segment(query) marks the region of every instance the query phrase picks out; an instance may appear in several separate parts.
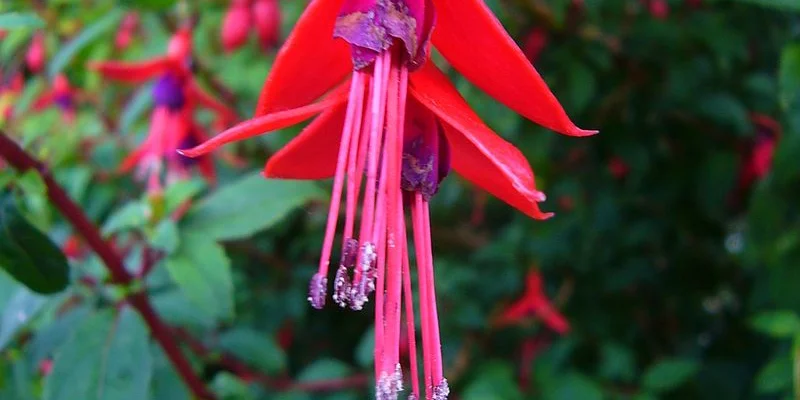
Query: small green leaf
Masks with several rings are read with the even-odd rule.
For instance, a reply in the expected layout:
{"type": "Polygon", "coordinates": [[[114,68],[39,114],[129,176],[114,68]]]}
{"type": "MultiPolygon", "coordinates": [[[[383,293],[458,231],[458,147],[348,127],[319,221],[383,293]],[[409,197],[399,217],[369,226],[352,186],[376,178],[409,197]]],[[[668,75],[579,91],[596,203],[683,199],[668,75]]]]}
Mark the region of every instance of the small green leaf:
{"type": "Polygon", "coordinates": [[[666,359],[652,366],[645,372],[642,383],[645,388],[654,392],[664,392],[678,387],[685,383],[695,375],[699,370],[699,366],[696,361],[681,359],[666,359]]]}
{"type": "Polygon", "coordinates": [[[153,361],[152,394],[151,399],[154,400],[166,399],[171,400],[191,400],[192,396],[184,382],[175,370],[173,366],[164,353],[161,347],[154,343],[151,346],[151,352],[153,356],[153,361]]]}
{"type": "Polygon", "coordinates": [[[51,374],[46,377],[43,400],[103,400],[107,399],[124,400],[147,400],[153,371],[153,362],[149,347],[148,331],[138,315],[131,308],[125,308],[116,316],[109,310],[95,315],[89,318],[79,327],[56,355],[51,374]]]}
{"type": "Polygon", "coordinates": [[[166,188],[164,195],[167,213],[171,213],[177,209],[187,201],[191,199],[199,193],[206,187],[206,183],[202,179],[181,180],[166,188]]]}
{"type": "Polygon", "coordinates": [[[751,325],[758,331],[777,338],[791,338],[800,333],[800,317],[792,311],[773,311],[757,314],[751,321],[751,325]]]}
{"type": "Polygon", "coordinates": [[[482,366],[476,376],[476,379],[469,383],[463,392],[463,400],[514,400],[524,398],[516,383],[513,370],[509,365],[499,362],[492,362],[482,366]]]}
{"type": "Polygon", "coordinates": [[[32,12],[20,13],[18,12],[0,13],[0,29],[30,28],[35,29],[44,27],[45,23],[39,16],[32,12]]]}
{"type": "Polygon", "coordinates": [[[790,357],[782,355],[773,359],[760,370],[755,380],[757,393],[762,394],[771,394],[784,392],[792,386],[792,363],[790,357]]]}
{"type": "Polygon", "coordinates": [[[222,400],[254,400],[255,398],[248,385],[236,376],[226,372],[217,374],[211,384],[211,386],[216,395],[222,400]]]}
{"type": "Polygon", "coordinates": [[[323,192],[314,183],[303,181],[267,180],[259,173],[254,173],[221,189],[203,200],[187,215],[186,226],[189,231],[201,232],[210,238],[221,240],[229,240],[245,238],[270,227],[279,221],[291,210],[313,199],[323,199],[323,192]]]}
{"type": "MultiPolygon", "coordinates": [[[[794,44],[784,47],[780,60],[779,75],[780,97],[782,105],[787,108],[796,102],[800,102],[800,44],[794,44]]],[[[795,3],[800,4],[800,2],[795,3]]]]}
{"type": "Polygon", "coordinates": [[[66,258],[59,248],[43,233],[30,224],[19,212],[11,195],[0,196],[0,268],[4,269],[17,280],[36,292],[44,294],[56,293],[66,288],[69,283],[69,266],[66,258]]]}
{"type": "Polygon", "coordinates": [[[233,317],[233,286],[230,263],[222,247],[202,231],[195,233],[185,233],[181,235],[179,249],[166,260],[166,267],[172,279],[192,303],[199,307],[199,311],[206,312],[217,318],[228,319],[233,317]]]}
{"type": "Polygon", "coordinates": [[[23,327],[40,311],[47,298],[35,294],[24,287],[18,287],[18,288],[7,303],[2,308],[2,313],[0,316],[0,350],[3,350],[19,331],[23,327]]]}
{"type": "Polygon", "coordinates": [[[102,233],[106,236],[122,231],[141,227],[145,226],[152,212],[151,208],[147,202],[135,201],[124,206],[113,213],[106,221],[102,228],[102,233]]]}
{"type": "Polygon", "coordinates": [[[53,57],[48,67],[48,75],[53,78],[66,67],[80,51],[94,41],[100,39],[105,38],[107,33],[117,25],[124,14],[124,11],[120,9],[114,9],[85,29],[78,35],[60,49],[53,57]]]}
{"type": "Polygon", "coordinates": [[[264,334],[250,329],[239,328],[221,334],[219,345],[225,350],[237,357],[267,373],[276,373],[286,369],[286,357],[283,351],[272,338],[264,334]]]}
{"type": "Polygon", "coordinates": [[[341,361],[333,359],[322,359],[316,361],[301,372],[298,377],[298,382],[311,382],[323,380],[339,379],[349,377],[352,371],[352,370],[348,365],[341,361]]]}
{"type": "Polygon", "coordinates": [[[177,226],[174,221],[167,219],[158,224],[149,237],[149,242],[154,248],[162,250],[168,254],[173,253],[178,248],[179,242],[179,234],[177,226]]]}

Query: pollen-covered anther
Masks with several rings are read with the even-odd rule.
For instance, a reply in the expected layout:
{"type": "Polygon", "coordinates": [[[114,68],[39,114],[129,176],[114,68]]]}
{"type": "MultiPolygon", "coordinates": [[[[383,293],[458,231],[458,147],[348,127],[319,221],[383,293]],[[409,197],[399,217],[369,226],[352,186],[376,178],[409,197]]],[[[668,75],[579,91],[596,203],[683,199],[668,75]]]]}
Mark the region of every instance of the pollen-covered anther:
{"type": "Polygon", "coordinates": [[[397,400],[399,393],[403,391],[403,377],[401,365],[397,364],[394,372],[388,373],[384,371],[381,376],[376,385],[376,400],[397,400]]]}
{"type": "Polygon", "coordinates": [[[450,392],[450,388],[446,379],[442,379],[442,380],[433,390],[432,396],[431,400],[447,400],[449,396],[450,392]]]}
{"type": "Polygon", "coordinates": [[[350,298],[351,284],[349,274],[356,264],[359,247],[358,241],[352,238],[348,238],[344,242],[339,268],[338,267],[334,282],[334,287],[333,300],[342,308],[346,307],[350,298]]]}
{"type": "Polygon", "coordinates": [[[374,279],[375,275],[374,271],[376,266],[377,258],[376,247],[373,243],[367,242],[361,246],[360,251],[358,265],[351,291],[350,304],[351,309],[357,311],[361,310],[368,300],[369,293],[374,290],[374,279]]]}
{"type": "Polygon", "coordinates": [[[317,272],[312,278],[309,285],[309,293],[308,300],[312,306],[317,309],[321,309],[324,308],[327,291],[327,287],[328,281],[327,277],[317,272]]]}

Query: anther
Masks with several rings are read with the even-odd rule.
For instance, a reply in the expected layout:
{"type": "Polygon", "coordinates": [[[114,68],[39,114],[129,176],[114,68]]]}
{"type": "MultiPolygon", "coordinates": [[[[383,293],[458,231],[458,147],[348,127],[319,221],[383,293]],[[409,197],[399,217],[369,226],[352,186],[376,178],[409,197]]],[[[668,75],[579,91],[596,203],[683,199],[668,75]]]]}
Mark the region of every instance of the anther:
{"type": "Polygon", "coordinates": [[[317,309],[322,309],[325,305],[325,301],[327,290],[327,285],[328,281],[327,277],[317,272],[312,278],[309,285],[309,293],[308,300],[312,306],[317,309]]]}

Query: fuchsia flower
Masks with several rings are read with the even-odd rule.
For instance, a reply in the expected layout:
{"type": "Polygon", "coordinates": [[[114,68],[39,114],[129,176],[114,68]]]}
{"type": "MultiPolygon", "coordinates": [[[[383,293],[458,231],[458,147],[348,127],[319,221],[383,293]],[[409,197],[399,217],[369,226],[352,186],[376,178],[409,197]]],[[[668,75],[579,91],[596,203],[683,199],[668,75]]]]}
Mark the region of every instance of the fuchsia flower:
{"type": "MultiPolygon", "coordinates": [[[[322,308],[326,301],[329,268],[342,197],[346,193],[342,250],[333,285],[333,300],[341,306],[362,310],[371,292],[375,290],[375,366],[377,399],[396,399],[403,386],[403,369],[400,364],[401,312],[404,300],[406,330],[415,333],[405,210],[410,208],[419,287],[425,394],[427,399],[446,399],[450,391],[443,373],[432,255],[429,201],[450,169],[533,218],[546,219],[552,215],[538,209],[546,195],[536,189],[532,170],[520,151],[490,130],[475,114],[447,78],[428,58],[431,41],[449,62],[471,82],[522,115],[550,129],[572,136],[588,136],[597,132],[576,128],[541,78],[482,0],[313,0],[278,55],[261,94],[256,116],[181,154],[200,157],[222,145],[287,127],[317,116],[303,131],[268,161],[264,172],[267,177],[293,179],[334,179],[334,187],[319,269],[311,281],[309,299],[313,307],[322,308]],[[356,231],[358,201],[362,202],[359,226],[356,231]]],[[[411,399],[420,397],[416,353],[416,334],[409,334],[411,388],[411,399]]]]}
{"type": "Polygon", "coordinates": [[[139,24],[139,15],[135,12],[129,12],[124,17],[115,36],[115,47],[119,50],[124,50],[129,47],[138,28],[139,24]]]}
{"type": "Polygon", "coordinates": [[[740,165],[737,185],[732,194],[732,201],[739,203],[745,195],[756,182],[762,179],[771,171],[774,156],[782,131],[779,123],[767,116],[754,113],[751,117],[756,129],[755,136],[751,142],[742,149],[740,165]]]}
{"type": "Polygon", "coordinates": [[[500,324],[512,324],[519,323],[531,317],[537,317],[546,325],[555,332],[562,334],[567,333],[570,329],[569,323],[548,300],[544,291],[541,274],[535,269],[529,272],[526,282],[526,288],[522,298],[512,304],[504,311],[499,320],[500,324]]]}
{"type": "Polygon", "coordinates": [[[72,87],[64,74],[58,74],[53,81],[52,88],[44,93],[41,97],[37,99],[33,106],[34,110],[38,110],[55,105],[61,112],[65,122],[69,124],[73,123],[75,119],[76,107],[76,97],[80,92],[72,87]]]}
{"type": "Polygon", "coordinates": [[[262,48],[267,49],[276,45],[280,35],[281,12],[277,0],[233,0],[224,17],[221,34],[223,48],[228,52],[235,50],[246,43],[252,26],[255,30],[262,48]]]}
{"type": "Polygon", "coordinates": [[[35,74],[40,72],[44,67],[46,54],[44,33],[38,32],[33,35],[31,42],[25,55],[25,64],[29,71],[35,74]]]}
{"type": "MultiPolygon", "coordinates": [[[[161,189],[160,173],[166,168],[168,180],[185,178],[188,174],[188,168],[195,162],[177,155],[176,149],[192,146],[206,140],[207,136],[199,125],[194,122],[193,112],[196,106],[201,105],[215,111],[223,121],[234,122],[237,118],[235,112],[203,90],[194,80],[191,69],[191,54],[192,48],[191,31],[184,29],[175,34],[170,41],[166,56],[140,62],[131,63],[111,61],[90,64],[90,68],[94,69],[107,78],[128,83],[139,83],[152,79],[157,79],[152,94],[155,105],[147,138],[139,147],[124,160],[120,168],[122,172],[129,172],[134,166],[138,166],[140,175],[148,178],[148,191],[158,193],[161,189]]],[[[207,157],[199,160],[197,164],[202,174],[212,183],[215,178],[213,161],[207,157]]]]}

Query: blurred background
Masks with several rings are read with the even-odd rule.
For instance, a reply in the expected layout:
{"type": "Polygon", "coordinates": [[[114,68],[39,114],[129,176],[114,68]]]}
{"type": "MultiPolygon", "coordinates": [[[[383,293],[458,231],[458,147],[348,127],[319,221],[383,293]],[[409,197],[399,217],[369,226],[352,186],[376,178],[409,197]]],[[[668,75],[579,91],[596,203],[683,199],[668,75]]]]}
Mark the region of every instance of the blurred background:
{"type": "MultiPolygon", "coordinates": [[[[432,202],[435,264],[445,366],[455,400],[722,399],[800,399],[800,163],[800,2],[796,0],[486,0],[579,126],[602,131],[592,138],[572,138],[545,131],[491,99],[453,72],[450,77],[488,125],[526,154],[548,199],[542,208],[557,215],[548,221],[535,221],[452,175],[432,202]]],[[[162,196],[155,196],[131,173],[119,173],[122,160],[144,142],[151,120],[153,82],[131,84],[105,79],[86,67],[90,60],[140,61],[163,55],[175,29],[191,23],[194,49],[190,69],[201,86],[244,119],[251,116],[274,55],[308,2],[298,0],[194,1],[4,0],[0,6],[0,129],[43,162],[125,258],[126,267],[140,278],[126,287],[110,278],[102,263],[47,201],[45,183],[37,173],[18,171],[0,161],[1,217],[0,270],[0,400],[191,399],[191,394],[141,320],[123,301],[128,294],[143,290],[201,378],[221,399],[368,399],[371,395],[373,311],[313,310],[306,301],[308,282],[317,267],[331,183],[263,181],[259,174],[266,158],[300,131],[298,127],[226,147],[227,157],[216,157],[217,182],[206,181],[194,169],[166,185],[162,196]],[[9,252],[20,224],[46,234],[69,259],[68,275],[57,289],[43,289],[9,252]],[[224,25],[228,18],[245,18],[242,31],[224,25]]],[[[199,109],[192,115],[197,125],[212,135],[230,123],[213,110],[199,109]]]]}

